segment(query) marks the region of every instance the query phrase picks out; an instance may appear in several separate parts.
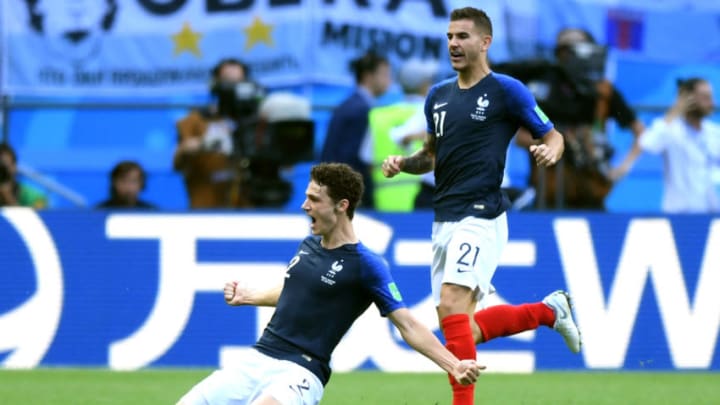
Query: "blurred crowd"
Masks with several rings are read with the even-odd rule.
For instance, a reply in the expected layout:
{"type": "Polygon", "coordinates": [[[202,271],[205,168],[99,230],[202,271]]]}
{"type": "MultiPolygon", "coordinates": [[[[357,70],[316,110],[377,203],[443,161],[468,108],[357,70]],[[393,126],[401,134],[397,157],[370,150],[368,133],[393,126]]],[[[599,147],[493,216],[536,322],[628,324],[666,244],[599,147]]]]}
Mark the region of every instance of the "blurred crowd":
{"type": "MultiPolygon", "coordinates": [[[[433,173],[421,176],[403,174],[388,180],[378,169],[385,155],[412,153],[421,146],[427,132],[424,99],[432,85],[444,79],[437,61],[410,59],[395,67],[384,54],[371,49],[351,61],[348,67],[356,86],[333,108],[326,132],[318,137],[310,99],[291,92],[269,90],[254,80],[247,64],[235,58],[222,59],[210,70],[209,104],[193,109],[175,123],[177,142],[171,161],[173,169],[184,181],[189,209],[236,209],[284,206],[297,191],[283,173],[302,161],[345,162],[362,174],[366,191],[360,208],[389,212],[405,212],[432,208],[433,173]],[[377,102],[396,83],[404,97],[390,104],[377,102]]],[[[555,167],[542,168],[530,163],[526,182],[512,185],[506,169],[503,188],[517,210],[566,210],[605,211],[607,199],[617,182],[633,170],[634,163],[642,153],[662,155],[663,165],[662,210],[667,213],[701,213],[720,212],[720,198],[712,174],[720,169],[720,126],[708,118],[715,110],[712,85],[703,77],[678,77],[676,96],[665,113],[651,122],[643,122],[605,73],[607,48],[584,29],[572,27],[558,32],[552,59],[524,60],[492,64],[493,71],[515,77],[529,87],[539,106],[565,137],[565,156],[555,167]],[[609,133],[612,123],[632,135],[632,146],[625,156],[617,158],[609,133]]],[[[98,209],[156,209],[160,207],[142,197],[148,177],[144,167],[131,158],[109,166],[107,199],[91,204],[98,209]]],[[[49,207],[48,191],[24,180],[17,167],[20,157],[9,143],[0,144],[0,206],[49,207]]],[[[521,127],[515,137],[516,145],[526,150],[537,142],[521,127]]]]}

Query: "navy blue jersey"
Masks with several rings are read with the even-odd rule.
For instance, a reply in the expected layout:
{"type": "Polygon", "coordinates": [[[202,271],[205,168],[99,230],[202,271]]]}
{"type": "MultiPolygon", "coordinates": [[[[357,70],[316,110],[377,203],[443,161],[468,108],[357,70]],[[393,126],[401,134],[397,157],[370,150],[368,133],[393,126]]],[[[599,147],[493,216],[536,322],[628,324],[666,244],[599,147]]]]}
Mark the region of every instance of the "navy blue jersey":
{"type": "Polygon", "coordinates": [[[301,244],[298,251],[289,264],[284,285],[274,313],[263,334],[255,346],[259,351],[271,357],[292,361],[312,371],[325,385],[331,376],[329,364],[332,352],[356,319],[374,302],[383,316],[405,306],[390,273],[387,263],[361,243],[346,245],[330,250],[321,247],[319,237],[308,237],[301,244]]]}
{"type": "Polygon", "coordinates": [[[436,151],[435,170],[436,187],[433,200],[436,221],[457,221],[468,216],[495,218],[509,207],[509,201],[500,188],[502,182],[508,145],[510,141],[520,126],[527,128],[535,138],[540,138],[554,126],[537,105],[532,95],[523,83],[509,76],[495,73],[491,73],[469,89],[460,89],[455,78],[438,83],[431,88],[426,99],[425,110],[429,133],[434,134],[436,151]]]}

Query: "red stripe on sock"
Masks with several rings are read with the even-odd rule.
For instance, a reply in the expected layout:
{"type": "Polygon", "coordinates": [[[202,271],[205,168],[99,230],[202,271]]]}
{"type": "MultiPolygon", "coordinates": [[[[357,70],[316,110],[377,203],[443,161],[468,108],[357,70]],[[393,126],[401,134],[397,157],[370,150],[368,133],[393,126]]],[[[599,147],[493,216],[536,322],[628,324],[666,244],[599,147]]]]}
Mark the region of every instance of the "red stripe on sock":
{"type": "MultiPolygon", "coordinates": [[[[441,323],[448,350],[461,360],[477,358],[477,352],[470,324],[469,316],[466,314],[454,314],[441,319],[441,323]]],[[[464,386],[459,384],[452,375],[449,375],[449,380],[452,388],[453,396],[453,405],[472,405],[474,402],[474,385],[470,385],[464,386]]]]}
{"type": "Polygon", "coordinates": [[[483,341],[488,341],[494,338],[513,335],[524,331],[537,329],[541,325],[552,327],[555,320],[555,315],[551,308],[542,302],[518,305],[500,305],[489,307],[479,311],[474,314],[474,319],[482,331],[483,341]]]}

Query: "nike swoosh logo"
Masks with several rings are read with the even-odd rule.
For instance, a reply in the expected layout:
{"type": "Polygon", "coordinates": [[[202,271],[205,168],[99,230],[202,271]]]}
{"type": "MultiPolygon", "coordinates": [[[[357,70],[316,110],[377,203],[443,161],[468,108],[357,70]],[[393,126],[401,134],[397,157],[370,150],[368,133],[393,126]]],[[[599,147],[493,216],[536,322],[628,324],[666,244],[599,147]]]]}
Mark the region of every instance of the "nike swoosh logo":
{"type": "Polygon", "coordinates": [[[443,102],[445,103],[435,103],[433,107],[433,109],[438,109],[448,104],[448,102],[443,102]]]}
{"type": "Polygon", "coordinates": [[[474,270],[472,269],[465,269],[465,270],[458,268],[457,271],[459,273],[470,272],[474,270]]]}
{"type": "Polygon", "coordinates": [[[558,317],[561,319],[563,319],[567,318],[567,313],[561,306],[557,306],[556,309],[557,310],[556,315],[558,317]]]}
{"type": "Polygon", "coordinates": [[[308,255],[309,253],[309,252],[302,250],[300,250],[299,253],[301,255],[308,255]]]}

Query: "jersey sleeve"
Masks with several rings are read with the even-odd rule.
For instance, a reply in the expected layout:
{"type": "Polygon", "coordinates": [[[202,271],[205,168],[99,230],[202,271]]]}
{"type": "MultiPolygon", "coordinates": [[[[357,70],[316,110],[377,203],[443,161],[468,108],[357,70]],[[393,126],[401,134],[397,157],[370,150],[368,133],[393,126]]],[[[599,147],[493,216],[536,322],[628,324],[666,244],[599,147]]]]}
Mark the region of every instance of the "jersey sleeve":
{"type": "Polygon", "coordinates": [[[522,126],[529,130],[535,139],[541,138],[549,131],[553,128],[553,124],[538,105],[532,94],[521,81],[508,77],[507,80],[502,80],[501,82],[505,90],[508,97],[508,106],[510,113],[514,115],[522,126]]]}
{"type": "Polygon", "coordinates": [[[369,252],[366,252],[363,259],[364,279],[365,284],[372,298],[380,313],[383,317],[397,309],[405,307],[401,294],[390,273],[388,264],[385,260],[378,256],[369,252]]]}
{"type": "Polygon", "coordinates": [[[426,123],[426,131],[429,133],[434,135],[435,129],[433,118],[433,111],[432,107],[435,96],[439,87],[439,83],[430,88],[427,95],[425,99],[424,111],[426,123]]]}

